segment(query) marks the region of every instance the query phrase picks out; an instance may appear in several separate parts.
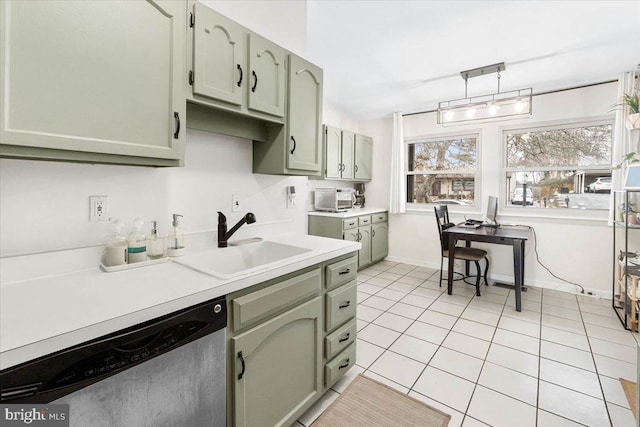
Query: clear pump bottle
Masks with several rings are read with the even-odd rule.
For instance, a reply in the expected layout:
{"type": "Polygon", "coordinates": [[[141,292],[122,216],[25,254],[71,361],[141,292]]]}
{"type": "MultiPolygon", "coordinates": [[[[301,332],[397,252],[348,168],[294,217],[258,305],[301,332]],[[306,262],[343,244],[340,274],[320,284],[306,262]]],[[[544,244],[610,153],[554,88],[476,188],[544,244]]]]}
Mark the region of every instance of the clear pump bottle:
{"type": "Polygon", "coordinates": [[[127,263],[127,242],[122,232],[124,224],[121,220],[116,220],[112,222],[113,234],[105,250],[104,265],[109,267],[122,265],[127,263]]]}
{"type": "Polygon", "coordinates": [[[184,255],[185,250],[185,244],[184,233],[181,226],[179,218],[182,218],[182,215],[176,214],[172,214],[172,230],[168,237],[167,248],[167,255],[172,257],[176,257],[184,255]]]}
{"type": "Polygon", "coordinates": [[[141,230],[142,226],[144,223],[141,219],[137,218],[134,221],[134,229],[128,236],[127,240],[128,250],[128,264],[139,262],[147,261],[147,251],[145,234],[141,230]]]}
{"type": "Polygon", "coordinates": [[[152,227],[151,232],[147,239],[147,253],[148,257],[152,259],[156,259],[160,258],[164,256],[164,241],[159,235],[157,228],[157,221],[152,221],[152,227]]]}

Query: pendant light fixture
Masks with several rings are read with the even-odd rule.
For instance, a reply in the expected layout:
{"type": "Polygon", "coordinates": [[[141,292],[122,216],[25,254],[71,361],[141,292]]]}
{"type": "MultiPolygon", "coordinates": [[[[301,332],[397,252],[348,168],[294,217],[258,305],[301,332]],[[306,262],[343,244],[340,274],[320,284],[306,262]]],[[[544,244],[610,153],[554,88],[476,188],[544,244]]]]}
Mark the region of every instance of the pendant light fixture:
{"type": "Polygon", "coordinates": [[[465,82],[465,98],[439,102],[436,121],[444,126],[473,122],[478,123],[497,120],[506,120],[530,117],[532,110],[532,88],[514,90],[500,93],[500,73],[505,70],[505,63],[500,63],[464,71],[460,73],[465,82]],[[497,92],[486,95],[467,97],[468,79],[493,73],[497,73],[497,92]]]}

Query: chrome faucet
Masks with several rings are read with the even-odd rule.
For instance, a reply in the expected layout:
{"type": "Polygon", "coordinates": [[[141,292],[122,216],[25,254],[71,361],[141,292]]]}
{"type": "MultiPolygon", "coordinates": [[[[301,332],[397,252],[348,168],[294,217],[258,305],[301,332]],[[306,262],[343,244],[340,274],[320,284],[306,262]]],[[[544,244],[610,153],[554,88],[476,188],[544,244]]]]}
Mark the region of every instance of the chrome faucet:
{"type": "Polygon", "coordinates": [[[227,223],[226,216],[222,212],[218,211],[218,247],[222,248],[228,246],[228,240],[242,225],[247,224],[255,223],[256,219],[254,214],[250,212],[246,214],[243,218],[228,231],[227,230],[227,223]]]}

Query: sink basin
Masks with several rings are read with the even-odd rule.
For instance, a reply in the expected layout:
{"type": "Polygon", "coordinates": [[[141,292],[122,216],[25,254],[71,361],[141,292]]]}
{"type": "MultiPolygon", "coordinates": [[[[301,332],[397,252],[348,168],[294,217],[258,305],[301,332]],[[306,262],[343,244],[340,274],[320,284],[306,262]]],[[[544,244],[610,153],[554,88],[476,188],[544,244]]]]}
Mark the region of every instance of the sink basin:
{"type": "Polygon", "coordinates": [[[297,256],[312,251],[309,249],[268,241],[261,241],[237,246],[232,246],[225,248],[217,248],[195,253],[189,253],[174,261],[183,265],[218,278],[227,279],[274,267],[292,260],[297,256]]]}

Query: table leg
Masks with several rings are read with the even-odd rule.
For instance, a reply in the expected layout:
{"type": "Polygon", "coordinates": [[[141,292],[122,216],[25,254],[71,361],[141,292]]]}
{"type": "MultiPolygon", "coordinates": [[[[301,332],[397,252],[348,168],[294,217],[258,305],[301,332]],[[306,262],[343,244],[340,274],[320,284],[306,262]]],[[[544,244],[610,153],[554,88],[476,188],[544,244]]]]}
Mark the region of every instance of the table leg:
{"type": "Polygon", "coordinates": [[[454,269],[455,259],[454,259],[456,239],[454,238],[453,234],[448,234],[448,262],[447,285],[447,289],[448,295],[452,295],[453,280],[454,274],[454,269]]]}
{"type": "MultiPolygon", "coordinates": [[[[465,261],[465,276],[469,276],[470,272],[470,261],[465,261]]],[[[471,246],[471,241],[467,240],[466,242],[465,240],[465,246],[468,248],[472,247],[471,246]]],[[[479,275],[479,272],[478,273],[479,275]]]]}
{"type": "Polygon", "coordinates": [[[516,311],[521,312],[521,292],[523,284],[524,274],[524,241],[519,239],[513,239],[514,277],[515,294],[516,302],[516,311]]]}

